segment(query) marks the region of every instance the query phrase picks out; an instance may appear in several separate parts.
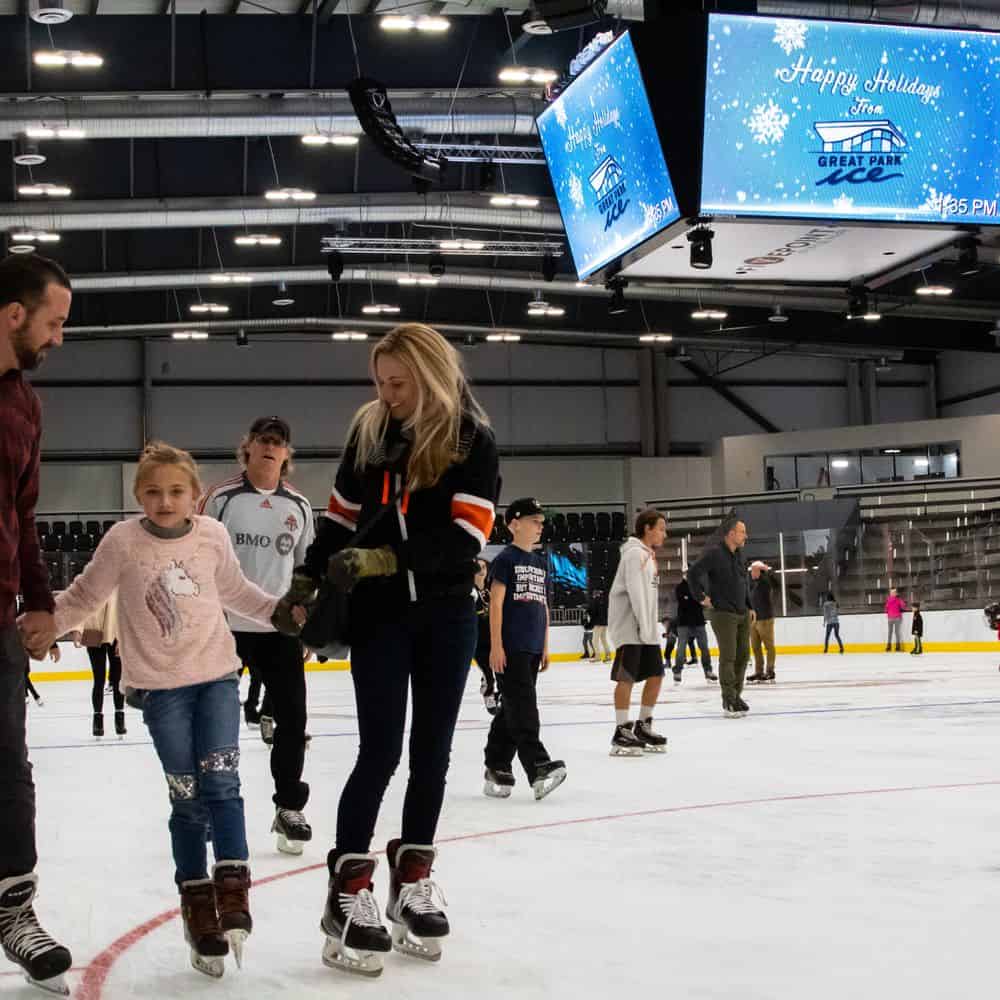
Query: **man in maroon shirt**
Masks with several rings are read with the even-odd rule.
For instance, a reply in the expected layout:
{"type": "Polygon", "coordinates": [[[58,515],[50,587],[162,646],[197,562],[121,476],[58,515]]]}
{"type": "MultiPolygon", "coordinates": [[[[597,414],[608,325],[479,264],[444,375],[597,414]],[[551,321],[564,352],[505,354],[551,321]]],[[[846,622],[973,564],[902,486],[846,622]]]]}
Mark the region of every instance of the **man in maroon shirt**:
{"type": "MultiPolygon", "coordinates": [[[[8,958],[20,964],[28,978],[50,990],[67,992],[62,975],[71,965],[71,954],[41,929],[31,905],[36,890],[35,795],[26,743],[25,688],[27,657],[15,620],[16,594],[22,594],[25,611],[20,623],[27,632],[51,626],[53,603],[46,567],[42,561],[35,523],[40,454],[41,412],[39,400],[22,373],[37,368],[50,349],[61,345],[71,302],[70,282],[60,266],[33,254],[0,260],[0,942],[8,958]]],[[[39,659],[47,652],[29,641],[27,650],[39,659]]]]}

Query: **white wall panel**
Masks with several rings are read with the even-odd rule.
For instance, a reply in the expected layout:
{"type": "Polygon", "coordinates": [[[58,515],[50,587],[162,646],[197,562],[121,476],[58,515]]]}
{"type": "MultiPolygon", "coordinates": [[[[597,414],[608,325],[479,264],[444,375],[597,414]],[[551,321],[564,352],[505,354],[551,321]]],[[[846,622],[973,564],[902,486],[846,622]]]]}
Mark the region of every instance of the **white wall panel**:
{"type": "Polygon", "coordinates": [[[79,453],[81,458],[98,457],[103,453],[119,451],[138,451],[141,446],[141,391],[137,388],[90,388],[42,387],[37,390],[43,409],[42,451],[79,453]]]}

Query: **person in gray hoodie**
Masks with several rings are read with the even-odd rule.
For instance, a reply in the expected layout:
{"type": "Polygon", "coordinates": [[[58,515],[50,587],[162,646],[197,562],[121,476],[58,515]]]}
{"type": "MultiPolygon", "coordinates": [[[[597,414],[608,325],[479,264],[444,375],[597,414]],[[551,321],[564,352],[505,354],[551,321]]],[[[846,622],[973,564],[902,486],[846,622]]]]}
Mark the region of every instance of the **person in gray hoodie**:
{"type": "Polygon", "coordinates": [[[652,730],[653,716],[664,673],[658,611],[658,568],[655,550],[665,542],[666,522],[661,512],[650,509],[637,514],[634,534],[622,546],[620,560],[609,595],[608,632],[616,651],[611,676],[616,685],[614,696],[616,724],[611,746],[612,756],[639,756],[644,752],[665,752],[667,739],[652,730]],[[644,681],[639,719],[634,722],[629,719],[633,685],[640,681],[644,681]]]}
{"type": "Polygon", "coordinates": [[[832,592],[828,592],[822,607],[823,620],[825,631],[824,653],[828,652],[831,633],[835,635],[841,654],[844,654],[844,646],[840,634],[839,606],[832,592]]]}

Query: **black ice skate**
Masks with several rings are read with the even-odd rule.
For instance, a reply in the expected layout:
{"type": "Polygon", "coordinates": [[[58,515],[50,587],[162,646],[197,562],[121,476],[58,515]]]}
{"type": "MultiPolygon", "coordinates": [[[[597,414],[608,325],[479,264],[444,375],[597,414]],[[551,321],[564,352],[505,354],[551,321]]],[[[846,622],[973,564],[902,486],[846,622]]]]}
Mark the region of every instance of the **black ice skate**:
{"type": "Polygon", "coordinates": [[[480,692],[483,698],[485,707],[487,711],[491,716],[496,715],[499,709],[499,701],[497,693],[492,682],[488,681],[485,674],[481,677],[480,684],[480,692]]]}
{"type": "Polygon", "coordinates": [[[750,709],[748,705],[740,696],[736,696],[733,700],[734,705],[742,717],[748,714],[750,709]]]}
{"type": "Polygon", "coordinates": [[[329,883],[329,890],[321,926],[327,937],[322,956],[325,966],[370,977],[380,976],[384,967],[381,953],[391,951],[392,940],[382,924],[377,904],[372,893],[373,885],[371,877],[378,861],[374,856],[365,854],[342,854],[336,860],[334,874],[329,883]]]}
{"type": "Polygon", "coordinates": [[[190,946],[190,959],[192,967],[203,974],[220,979],[224,973],[224,957],[229,953],[229,944],[221,929],[216,903],[216,891],[214,882],[209,878],[183,882],[180,886],[181,908],[185,939],[190,946]]]}
{"type": "Polygon", "coordinates": [[[127,734],[127,730],[125,722],[125,715],[124,710],[116,710],[114,713],[114,720],[115,732],[120,738],[127,734]]]}
{"type": "Polygon", "coordinates": [[[439,939],[449,935],[450,927],[442,908],[446,903],[442,891],[430,877],[436,850],[430,845],[417,845],[401,844],[399,840],[392,840],[386,850],[391,870],[390,891],[387,915],[392,923],[392,946],[399,953],[429,961],[439,961],[442,951],[439,939]]]}
{"type": "Polygon", "coordinates": [[[274,719],[270,716],[260,715],[260,728],[261,738],[264,743],[269,746],[273,744],[275,725],[274,719]]]}
{"type": "Polygon", "coordinates": [[[652,719],[648,720],[638,720],[634,723],[633,732],[636,737],[642,744],[642,748],[645,752],[656,753],[665,753],[667,749],[667,738],[655,732],[652,727],[652,719]]]}
{"type": "Polygon", "coordinates": [[[768,683],[776,683],[776,678],[774,671],[767,671],[764,676],[764,681],[768,683]]]}
{"type": "Polygon", "coordinates": [[[32,905],[37,885],[37,876],[31,873],[0,880],[0,943],[7,958],[21,967],[27,981],[32,985],[53,994],[67,996],[70,992],[63,975],[72,965],[71,953],[50,937],[39,924],[32,905]]]}
{"type": "Polygon", "coordinates": [[[510,796],[515,783],[515,777],[511,771],[505,770],[486,768],[484,775],[484,795],[489,797],[506,798],[510,796]]]}
{"type": "Polygon", "coordinates": [[[245,943],[252,930],[252,919],[249,907],[249,890],[251,886],[251,876],[248,862],[239,860],[218,862],[213,869],[213,875],[220,928],[232,951],[238,967],[242,968],[243,951],[245,943]]]}
{"type": "Polygon", "coordinates": [[[711,682],[718,682],[718,676],[714,672],[711,666],[704,668],[704,674],[706,681],[711,682]]]}
{"type": "Polygon", "coordinates": [[[93,714],[92,735],[96,738],[100,738],[104,736],[104,730],[103,713],[96,712],[93,714]]]}
{"type": "Polygon", "coordinates": [[[303,843],[312,840],[312,830],[301,811],[278,807],[270,831],[277,834],[277,847],[280,852],[297,856],[303,854],[303,843]]]}
{"type": "Polygon", "coordinates": [[[616,727],[611,743],[610,756],[643,756],[643,744],[634,733],[631,724],[626,723],[616,727]]]}
{"type": "Polygon", "coordinates": [[[260,715],[259,711],[248,703],[244,703],[244,715],[246,724],[249,729],[259,729],[260,725],[260,715]]]}
{"type": "Polygon", "coordinates": [[[682,683],[682,671],[678,669],[672,670],[673,678],[675,685],[678,685],[682,683]]]}
{"type": "Polygon", "coordinates": [[[740,705],[745,704],[741,699],[727,699],[723,701],[723,707],[724,715],[728,718],[740,718],[744,717],[746,713],[741,709],[740,705]]]}
{"type": "Polygon", "coordinates": [[[532,782],[532,787],[536,801],[541,800],[561,785],[566,779],[567,773],[565,763],[560,760],[550,760],[536,765],[534,778],[532,782]]]}
{"type": "Polygon", "coordinates": [[[757,684],[762,683],[767,679],[765,673],[756,673],[756,672],[746,677],[745,682],[748,684],[757,684]]]}

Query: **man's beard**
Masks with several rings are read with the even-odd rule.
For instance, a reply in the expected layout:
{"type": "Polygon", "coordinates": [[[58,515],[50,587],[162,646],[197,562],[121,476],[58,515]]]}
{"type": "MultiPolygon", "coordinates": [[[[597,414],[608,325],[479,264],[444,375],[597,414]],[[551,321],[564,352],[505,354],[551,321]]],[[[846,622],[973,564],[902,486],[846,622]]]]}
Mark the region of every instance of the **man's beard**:
{"type": "Polygon", "coordinates": [[[44,359],[49,345],[47,344],[40,348],[33,348],[28,344],[29,334],[29,322],[27,318],[20,328],[14,332],[11,343],[17,359],[19,367],[22,371],[32,371],[38,368],[44,359]]]}

